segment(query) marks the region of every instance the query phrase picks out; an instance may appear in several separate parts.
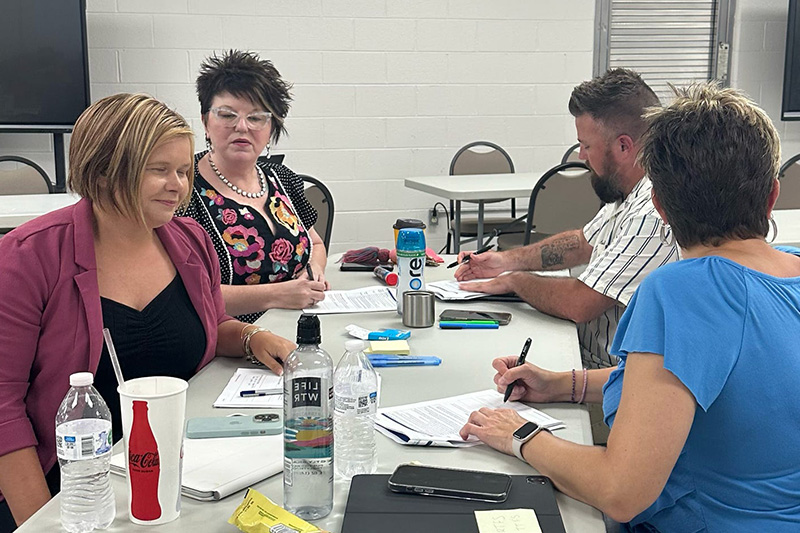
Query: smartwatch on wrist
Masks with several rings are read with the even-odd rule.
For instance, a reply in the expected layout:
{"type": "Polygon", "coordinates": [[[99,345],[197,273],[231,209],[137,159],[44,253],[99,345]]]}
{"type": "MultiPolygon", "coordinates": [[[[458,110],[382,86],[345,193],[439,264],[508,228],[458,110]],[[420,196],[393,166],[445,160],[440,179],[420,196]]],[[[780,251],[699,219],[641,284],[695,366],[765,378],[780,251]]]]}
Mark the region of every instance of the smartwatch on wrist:
{"type": "Polygon", "coordinates": [[[550,431],[545,427],[543,427],[533,422],[527,422],[519,428],[513,433],[512,448],[514,455],[521,460],[525,461],[521,451],[522,446],[536,435],[542,431],[550,431]]]}

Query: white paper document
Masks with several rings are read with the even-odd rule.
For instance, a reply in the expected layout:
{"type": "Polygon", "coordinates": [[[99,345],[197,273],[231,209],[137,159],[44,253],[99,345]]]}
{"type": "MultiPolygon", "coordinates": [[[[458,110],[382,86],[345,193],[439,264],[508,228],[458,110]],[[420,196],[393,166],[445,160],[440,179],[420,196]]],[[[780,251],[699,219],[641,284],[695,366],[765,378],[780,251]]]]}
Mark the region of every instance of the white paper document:
{"type": "Polygon", "coordinates": [[[364,288],[351,290],[331,290],[325,292],[325,299],[313,306],[304,310],[304,312],[318,314],[351,313],[386,311],[396,311],[397,307],[394,289],[386,287],[373,286],[364,288]]]}
{"type": "Polygon", "coordinates": [[[219,408],[283,408],[283,377],[274,374],[270,369],[255,368],[238,368],[212,406],[219,408]],[[262,391],[267,395],[244,397],[240,396],[243,391],[262,391]]]}
{"type": "MultiPolygon", "coordinates": [[[[461,282],[454,280],[446,280],[442,281],[432,282],[427,284],[427,289],[435,294],[438,299],[445,301],[460,301],[476,299],[486,297],[487,293],[465,290],[460,287],[461,282]]],[[[569,271],[565,269],[564,270],[552,271],[534,272],[532,274],[549,277],[569,277],[569,271]]],[[[488,278],[484,279],[477,279],[466,281],[464,286],[467,288],[469,283],[490,281],[495,278],[488,278]]]]}
{"type": "Polygon", "coordinates": [[[496,391],[490,389],[484,391],[424,402],[388,408],[379,409],[376,421],[376,429],[396,442],[406,445],[415,445],[453,447],[473,446],[481,443],[476,437],[470,436],[468,441],[462,440],[458,432],[467,422],[470,414],[482,407],[514,409],[524,418],[546,428],[553,430],[564,428],[563,422],[520,402],[503,402],[503,395],[496,391]]]}

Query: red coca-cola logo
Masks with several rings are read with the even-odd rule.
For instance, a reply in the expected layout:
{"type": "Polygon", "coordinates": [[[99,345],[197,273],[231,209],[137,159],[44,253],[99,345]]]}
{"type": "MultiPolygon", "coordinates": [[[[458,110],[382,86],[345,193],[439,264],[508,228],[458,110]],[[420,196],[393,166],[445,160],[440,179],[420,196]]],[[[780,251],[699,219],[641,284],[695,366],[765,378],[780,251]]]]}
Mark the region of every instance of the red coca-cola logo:
{"type": "Polygon", "coordinates": [[[147,452],[142,454],[134,453],[129,453],[129,464],[143,469],[147,469],[160,466],[160,464],[158,451],[154,452],[147,452]]]}

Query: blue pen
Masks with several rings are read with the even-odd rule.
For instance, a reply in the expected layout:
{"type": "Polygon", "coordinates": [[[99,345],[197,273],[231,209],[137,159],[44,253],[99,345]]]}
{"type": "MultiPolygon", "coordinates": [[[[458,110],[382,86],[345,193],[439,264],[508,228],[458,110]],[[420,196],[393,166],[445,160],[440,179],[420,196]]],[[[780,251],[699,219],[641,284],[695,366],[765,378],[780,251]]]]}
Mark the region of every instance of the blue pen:
{"type": "Polygon", "coordinates": [[[495,323],[491,324],[485,324],[466,322],[440,321],[439,325],[440,329],[499,329],[499,324],[495,323]]]}
{"type": "Polygon", "coordinates": [[[371,361],[372,367],[385,367],[414,365],[421,366],[436,366],[441,363],[441,359],[437,358],[432,358],[430,359],[410,359],[404,360],[400,359],[396,360],[382,359],[371,361]]]}
{"type": "Polygon", "coordinates": [[[240,397],[255,397],[266,396],[270,393],[260,390],[244,390],[240,392],[240,397]]]}
{"type": "Polygon", "coordinates": [[[369,354],[368,357],[371,361],[374,360],[426,360],[439,359],[434,356],[419,356],[407,355],[385,354],[369,354]]]}

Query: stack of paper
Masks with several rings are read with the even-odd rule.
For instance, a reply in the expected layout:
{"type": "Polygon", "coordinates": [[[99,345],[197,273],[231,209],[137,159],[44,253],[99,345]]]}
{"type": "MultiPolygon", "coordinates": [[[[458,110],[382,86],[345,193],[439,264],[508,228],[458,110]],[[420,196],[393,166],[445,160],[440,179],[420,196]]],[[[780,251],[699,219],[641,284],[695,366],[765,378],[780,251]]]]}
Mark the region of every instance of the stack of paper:
{"type": "Polygon", "coordinates": [[[360,289],[348,290],[330,290],[325,292],[325,298],[313,306],[302,311],[307,313],[322,314],[345,313],[355,313],[385,311],[396,311],[397,307],[395,295],[395,290],[387,287],[374,286],[360,289]]]}
{"type": "Polygon", "coordinates": [[[389,340],[385,341],[369,341],[369,348],[365,350],[365,353],[370,354],[410,355],[410,348],[409,343],[405,340],[389,340]]]}
{"type": "Polygon", "coordinates": [[[483,407],[494,408],[510,408],[515,410],[524,418],[550,430],[565,428],[564,423],[536,409],[519,402],[503,402],[503,394],[491,389],[483,391],[442,399],[388,408],[379,409],[376,421],[376,429],[396,442],[406,445],[456,447],[473,446],[481,443],[474,435],[465,441],[460,438],[459,431],[467,422],[471,413],[483,407]]]}
{"type": "MultiPolygon", "coordinates": [[[[462,282],[454,280],[446,280],[428,283],[426,289],[435,294],[438,299],[445,301],[449,301],[470,300],[490,296],[486,293],[464,290],[459,287],[462,282]]],[[[553,271],[542,271],[532,272],[532,274],[549,277],[569,277],[569,271],[568,269],[553,271]]],[[[475,279],[463,282],[465,287],[469,287],[468,283],[490,281],[495,278],[489,278],[485,279],[475,279]]]]}
{"type": "Polygon", "coordinates": [[[283,404],[283,378],[275,374],[270,370],[262,368],[238,368],[213,405],[218,408],[281,408],[283,404]],[[266,395],[244,397],[240,396],[243,391],[261,391],[266,395]]]}

